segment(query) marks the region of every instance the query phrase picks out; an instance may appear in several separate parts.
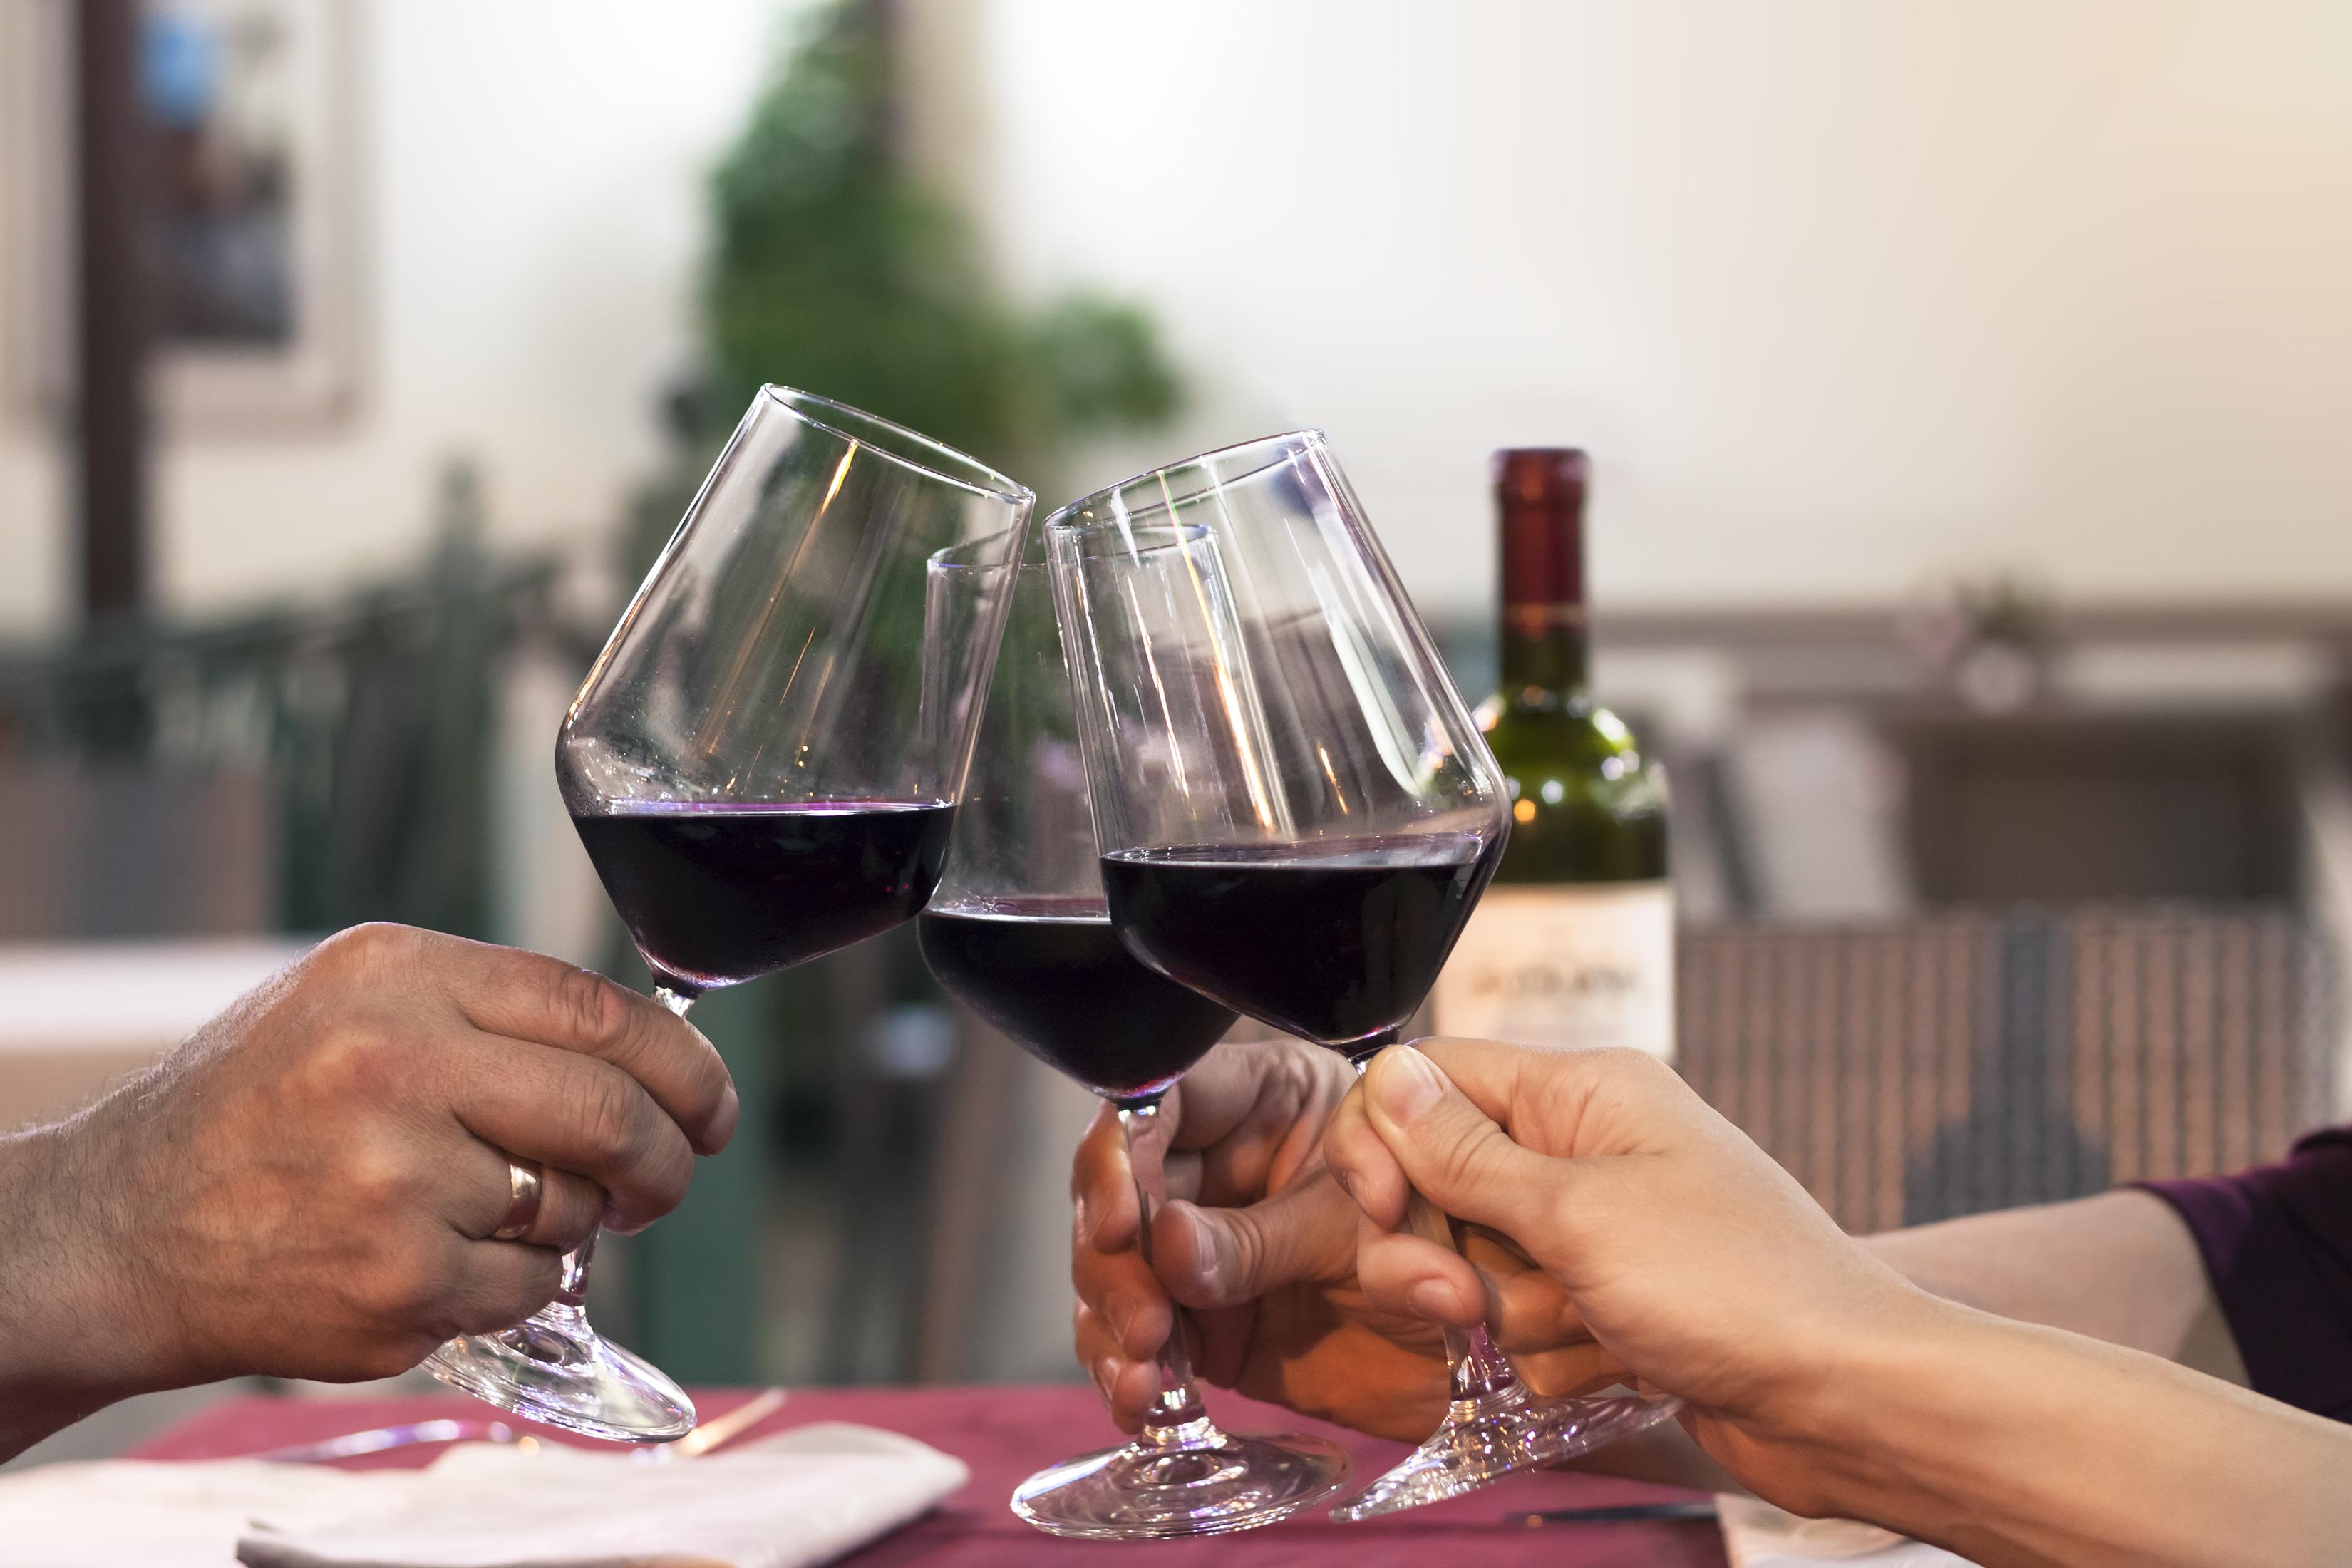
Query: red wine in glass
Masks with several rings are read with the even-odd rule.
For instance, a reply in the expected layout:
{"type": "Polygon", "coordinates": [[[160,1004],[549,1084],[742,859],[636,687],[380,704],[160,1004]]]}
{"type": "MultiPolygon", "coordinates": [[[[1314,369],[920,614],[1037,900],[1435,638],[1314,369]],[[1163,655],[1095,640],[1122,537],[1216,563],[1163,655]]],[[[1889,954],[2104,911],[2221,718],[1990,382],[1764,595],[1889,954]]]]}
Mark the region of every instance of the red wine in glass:
{"type": "MultiPolygon", "coordinates": [[[[1024,554],[1034,493],[1001,474],[919,434],[813,394],[769,385],[758,394],[588,672],[555,737],[555,780],[585,850],[656,979],[655,999],[682,1016],[702,994],[810,960],[912,919],[938,882],[1010,595],[1006,569],[1024,554]]],[[[595,1237],[565,1253],[556,1299],[520,1324],[448,1341],[425,1363],[436,1377],[489,1403],[585,1436],[614,1441],[669,1441],[693,1429],[693,1403],[670,1377],[596,1333],[584,1306],[595,1237]]]]}
{"type": "MultiPolygon", "coordinates": [[[[1124,942],[1153,969],[1244,1014],[1341,1051],[1360,1068],[1389,1043],[1426,995],[1489,877],[1513,821],[1509,789],[1320,432],[1298,431],[1213,452],[1131,479],[1061,509],[1045,529],[1109,910],[1124,942]]],[[[1484,1328],[1445,1331],[1453,1397],[1437,1433],[1332,1517],[1356,1521],[1460,1494],[1518,1470],[1558,1462],[1671,1416],[1674,1405],[1631,1395],[1544,1397],[1521,1384],[1484,1328]]],[[[1453,1241],[1447,1218],[1417,1196],[1408,1211],[1413,1230],[1441,1247],[1453,1241]]]]}
{"type": "Polygon", "coordinates": [[[1129,952],[1118,938],[1101,900],[1048,896],[993,900],[926,910],[919,921],[920,945],[928,966],[944,989],[1033,1055],[1093,1090],[1116,1101],[1157,1097],[1202,1058],[1234,1021],[1234,1011],[1152,972],[1129,952]]]}
{"type": "Polygon", "coordinates": [[[1348,1051],[1360,1045],[1377,1046],[1409,1017],[1426,995],[1495,866],[1501,841],[1465,832],[1273,845],[1125,848],[1102,857],[1102,869],[1111,918],[1134,952],[1158,973],[1283,1031],[1348,1051]]]}
{"type": "Polygon", "coordinates": [[[604,885],[646,960],[667,990],[689,997],[821,956],[899,924],[919,910],[939,879],[955,810],[949,802],[843,799],[776,804],[623,801],[572,818],[604,885]]]}
{"type": "MultiPolygon", "coordinates": [[[[1067,667],[1046,565],[1031,558],[1011,574],[1017,582],[938,893],[917,924],[925,961],[945,990],[1028,1052],[1111,1102],[1135,1185],[1138,1251],[1150,1267],[1155,1207],[1165,1196],[1163,1104],[1181,1105],[1180,1081],[1234,1022],[1234,1009],[1152,971],[1119,941],[1107,905],[1067,667]]],[[[1010,1499],[1013,1513],[1044,1531],[1070,1538],[1129,1541],[1219,1533],[1270,1523],[1334,1494],[1349,1471],[1347,1452],[1323,1437],[1226,1432],[1209,1415],[1192,1376],[1181,1311],[1156,1356],[1157,1386],[1131,1441],[1052,1465],[1022,1481],[1010,1499]]]]}

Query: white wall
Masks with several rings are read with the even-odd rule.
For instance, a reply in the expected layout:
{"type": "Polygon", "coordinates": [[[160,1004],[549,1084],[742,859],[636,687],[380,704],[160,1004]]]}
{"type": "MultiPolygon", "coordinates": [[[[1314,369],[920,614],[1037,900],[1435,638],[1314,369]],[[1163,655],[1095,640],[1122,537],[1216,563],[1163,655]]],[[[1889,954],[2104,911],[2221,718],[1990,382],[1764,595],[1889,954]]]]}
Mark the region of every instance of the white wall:
{"type": "MultiPolygon", "coordinates": [[[[408,560],[422,545],[441,458],[463,451],[480,460],[494,517],[507,539],[535,540],[610,526],[620,500],[657,452],[653,395],[687,353],[705,169],[739,123],[788,5],[777,0],[697,0],[688,7],[615,0],[374,0],[364,7],[359,56],[372,370],[362,416],[346,428],[295,440],[198,437],[167,443],[156,468],[157,579],[162,598],[184,608],[310,590],[408,560]]],[[[61,478],[50,438],[12,410],[0,427],[0,630],[55,621],[68,602],[61,478]]]]}
{"type": "MultiPolygon", "coordinates": [[[[979,213],[1007,277],[1024,291],[1089,280],[1141,295],[1160,310],[1204,396],[1187,427],[1139,448],[1095,454],[1083,479],[1292,422],[1328,426],[1423,603],[1467,607],[1489,591],[1484,457],[1502,441],[1579,440],[1600,458],[1595,574],[1615,602],[1884,599],[1951,571],[2021,564],[2079,596],[2352,593],[2352,464],[2337,458],[2352,405],[2352,7],[2328,0],[901,0],[918,47],[910,109],[921,147],[979,213]]],[[[169,602],[194,606],[319,586],[408,556],[421,542],[437,459],[462,448],[484,461],[495,515],[511,538],[602,527],[656,451],[649,397],[685,351],[705,167],[740,120],[788,0],[372,0],[363,59],[375,368],[364,417],[344,433],[298,442],[178,441],[159,464],[160,583],[169,602]]],[[[0,632],[58,615],[65,578],[59,476],[44,435],[0,421],[0,632]]]]}
{"type": "Polygon", "coordinates": [[[1102,279],[1157,303],[1211,401],[1188,434],[1200,445],[1297,422],[1326,425],[1423,604],[1475,605],[1491,591],[1483,462],[1505,441],[1576,441],[1596,451],[1597,590],[1619,602],[1864,600],[1904,594],[1948,573],[2017,564],[2082,597],[2352,593],[2352,5],[2242,0],[1199,0],[1146,6],[1045,0],[932,0],[913,8],[933,36],[973,40],[972,80],[946,82],[939,100],[982,121],[926,130],[936,160],[965,184],[1010,274],[1027,288],[1102,279]]]}

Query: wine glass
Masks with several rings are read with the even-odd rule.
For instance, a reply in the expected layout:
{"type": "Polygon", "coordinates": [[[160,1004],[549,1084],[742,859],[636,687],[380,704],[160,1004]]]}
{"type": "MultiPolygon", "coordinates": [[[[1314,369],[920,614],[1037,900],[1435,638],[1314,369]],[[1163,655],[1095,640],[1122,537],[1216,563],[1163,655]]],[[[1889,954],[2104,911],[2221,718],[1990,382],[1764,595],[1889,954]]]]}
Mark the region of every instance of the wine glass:
{"type": "MultiPolygon", "coordinates": [[[[925,962],[944,988],[1026,1050],[1115,1105],[1135,1175],[1146,1260],[1154,1204],[1165,1194],[1158,1140],[1147,1138],[1163,1095],[1233,1025],[1234,1010],[1145,968],[1118,942],[1107,909],[1066,671],[1045,566],[1040,559],[1016,568],[983,567],[1018,581],[945,873],[918,927],[925,962]]],[[[1123,1541],[1218,1533],[1270,1523],[1338,1491],[1349,1469],[1345,1450],[1318,1437],[1227,1435],[1211,1421],[1194,1387],[1181,1320],[1160,1352],[1160,1392],[1133,1442],[1057,1464],[1026,1479],[1012,1496],[1013,1511],[1054,1535],[1123,1541]]]]}
{"type": "MultiPolygon", "coordinates": [[[[1260,1021],[1343,1052],[1360,1070],[1424,999],[1499,858],[1509,828],[1505,782],[1318,431],[1249,442],[1131,479],[1062,509],[1045,527],[1060,622],[1068,646],[1109,914],[1127,947],[1152,969],[1260,1021]]],[[[1547,1398],[1526,1388],[1483,1328],[1445,1331],[1453,1398],[1438,1433],[1334,1516],[1355,1521],[1463,1493],[1520,1468],[1570,1458],[1667,1417],[1674,1406],[1637,1396],[1547,1398]]],[[[1454,1246],[1450,1221],[1415,1193],[1410,1223],[1428,1239],[1454,1246]]]]}
{"type": "MultiPolygon", "coordinates": [[[[914,917],[929,896],[942,862],[1009,597],[1010,574],[950,571],[937,556],[980,563],[1018,561],[1027,536],[1033,493],[970,458],[885,420],[806,393],[770,385],[760,392],[591,669],[560,731],[554,763],[562,797],[600,879],[656,979],[656,997],[681,1016],[698,995],[835,951],[914,917]]],[[[425,1363],[436,1376],[495,1405],[585,1435],[622,1441],[667,1441],[693,1428],[692,1404],[665,1373],[597,1335],[583,1309],[593,1237],[565,1257],[557,1299],[521,1325],[446,1342],[425,1363]]]]}

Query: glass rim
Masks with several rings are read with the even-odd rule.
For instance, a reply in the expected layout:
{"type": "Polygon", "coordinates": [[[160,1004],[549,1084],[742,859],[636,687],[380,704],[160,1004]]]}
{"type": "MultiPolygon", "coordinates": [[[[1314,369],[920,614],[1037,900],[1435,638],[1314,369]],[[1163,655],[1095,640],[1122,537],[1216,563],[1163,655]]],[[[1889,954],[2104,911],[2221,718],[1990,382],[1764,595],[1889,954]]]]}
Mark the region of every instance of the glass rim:
{"type": "Polygon", "coordinates": [[[1055,510],[1045,521],[1045,529],[1073,531],[1118,519],[1085,515],[1104,508],[1112,498],[1189,470],[1204,469],[1223,459],[1243,458],[1265,448],[1269,458],[1228,478],[1221,478],[1188,489],[1171,500],[1163,496],[1140,512],[1128,511],[1126,520],[1131,521],[1230,485],[1239,484],[1273,468],[1286,458],[1303,451],[1329,453],[1329,437],[1320,427],[1304,427],[1237,442],[1143,471],[1091,492],[1055,510]]]}
{"type": "Polygon", "coordinates": [[[969,455],[894,421],[820,395],[780,384],[763,384],[758,395],[794,418],[846,443],[862,447],[924,477],[1016,506],[1035,504],[1035,491],[969,455]],[[903,442],[913,450],[901,449],[891,443],[903,442]],[[877,440],[877,434],[891,439],[877,440]]]}
{"type": "Polygon", "coordinates": [[[1040,544],[1037,536],[1018,526],[938,548],[926,558],[927,568],[935,573],[958,572],[983,573],[1035,566],[1042,569],[1048,564],[1042,557],[1032,559],[1040,544]],[[1009,553],[1008,545],[1020,545],[1021,552],[1017,558],[1009,553]]]}

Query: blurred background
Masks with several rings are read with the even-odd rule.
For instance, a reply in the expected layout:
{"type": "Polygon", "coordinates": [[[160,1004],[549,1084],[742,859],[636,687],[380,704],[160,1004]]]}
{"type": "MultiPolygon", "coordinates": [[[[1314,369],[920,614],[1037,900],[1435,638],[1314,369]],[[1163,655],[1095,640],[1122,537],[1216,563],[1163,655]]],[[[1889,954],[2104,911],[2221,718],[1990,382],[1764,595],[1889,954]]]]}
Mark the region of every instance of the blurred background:
{"type": "MultiPolygon", "coordinates": [[[[589,659],[758,383],[802,385],[909,423],[1023,477],[1050,504],[1159,460],[1298,424],[1325,426],[1473,699],[1493,681],[1491,448],[1570,443],[1591,450],[1599,687],[1673,770],[1685,1070],[1856,1229],[2251,1162],[2339,1109],[2342,937],[2352,911],[2352,9],[2321,0],[1203,0],[1129,6],[1049,0],[0,0],[0,1121],[68,1107],[151,1058],[320,933],[362,919],[404,919],[635,973],[552,788],[553,731],[589,659]]],[[[904,931],[698,1008],[746,1089],[745,1131],[671,1220],[600,1258],[598,1322],[690,1383],[1068,1377],[1065,1163],[1091,1103],[941,1001],[904,931]]]]}

